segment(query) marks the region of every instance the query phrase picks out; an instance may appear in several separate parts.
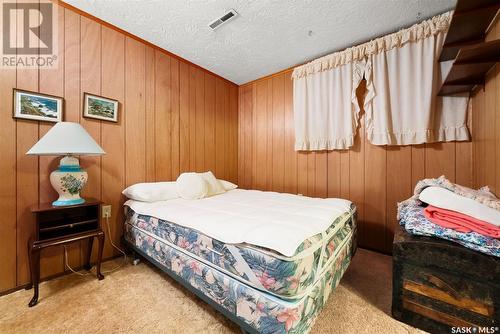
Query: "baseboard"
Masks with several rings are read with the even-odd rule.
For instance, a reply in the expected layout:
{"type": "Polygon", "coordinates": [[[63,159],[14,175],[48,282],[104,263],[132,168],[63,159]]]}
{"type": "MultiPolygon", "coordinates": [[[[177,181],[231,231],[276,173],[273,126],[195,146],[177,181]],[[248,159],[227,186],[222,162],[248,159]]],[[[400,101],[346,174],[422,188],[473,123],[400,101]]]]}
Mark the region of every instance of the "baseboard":
{"type": "MultiPolygon", "coordinates": [[[[0,291],[0,297],[20,290],[28,288],[31,284],[30,283],[26,283],[3,291],[0,291]]],[[[65,270],[65,271],[55,274],[46,277],[40,280],[40,283],[64,276],[68,275],[73,273],[69,270],[65,270]]],[[[105,259],[102,261],[105,262],[110,261],[123,256],[122,254],[119,254],[112,256],[105,259]]],[[[77,267],[73,268],[75,271],[79,271],[84,269],[82,265],[77,267]]]]}

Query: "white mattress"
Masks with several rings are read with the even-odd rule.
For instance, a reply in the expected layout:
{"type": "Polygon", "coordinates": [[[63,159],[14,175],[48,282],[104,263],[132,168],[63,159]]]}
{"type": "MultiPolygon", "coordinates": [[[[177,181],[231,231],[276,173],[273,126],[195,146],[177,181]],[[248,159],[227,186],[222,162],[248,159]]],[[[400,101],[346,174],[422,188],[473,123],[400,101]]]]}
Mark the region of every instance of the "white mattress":
{"type": "Polygon", "coordinates": [[[351,210],[351,202],[343,199],[322,199],[281,193],[236,189],[212,197],[195,200],[175,199],[150,203],[129,200],[125,204],[137,213],[154,217],[197,230],[221,242],[234,244],[245,243],[268,248],[287,256],[293,256],[298,246],[307,239],[319,233],[324,233],[334,220],[342,214],[351,210]]]}

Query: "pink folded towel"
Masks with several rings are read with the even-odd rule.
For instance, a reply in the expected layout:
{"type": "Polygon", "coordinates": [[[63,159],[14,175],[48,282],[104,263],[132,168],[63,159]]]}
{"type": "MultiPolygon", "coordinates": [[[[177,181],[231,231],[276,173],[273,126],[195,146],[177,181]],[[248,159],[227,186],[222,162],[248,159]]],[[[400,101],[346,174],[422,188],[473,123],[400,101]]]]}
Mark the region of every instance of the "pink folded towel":
{"type": "Polygon", "coordinates": [[[467,233],[473,231],[483,235],[495,238],[500,238],[500,227],[458,212],[440,208],[429,205],[424,210],[425,217],[434,223],[443,227],[453,229],[459,232],[467,233]]]}

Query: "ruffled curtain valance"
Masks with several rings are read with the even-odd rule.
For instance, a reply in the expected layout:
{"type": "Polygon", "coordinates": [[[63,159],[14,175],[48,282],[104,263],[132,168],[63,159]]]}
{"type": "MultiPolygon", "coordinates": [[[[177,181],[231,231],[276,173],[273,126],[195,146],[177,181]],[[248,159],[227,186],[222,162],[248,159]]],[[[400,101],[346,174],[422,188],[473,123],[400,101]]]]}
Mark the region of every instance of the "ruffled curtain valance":
{"type": "Polygon", "coordinates": [[[429,19],[405,29],[402,29],[397,32],[381,37],[359,45],[348,48],[342,51],[325,56],[295,68],[292,74],[292,78],[298,78],[315,73],[331,69],[352,62],[361,61],[371,55],[390,50],[397,47],[401,47],[410,42],[415,42],[440,33],[447,33],[451,19],[451,11],[443,14],[435,16],[429,19]]]}

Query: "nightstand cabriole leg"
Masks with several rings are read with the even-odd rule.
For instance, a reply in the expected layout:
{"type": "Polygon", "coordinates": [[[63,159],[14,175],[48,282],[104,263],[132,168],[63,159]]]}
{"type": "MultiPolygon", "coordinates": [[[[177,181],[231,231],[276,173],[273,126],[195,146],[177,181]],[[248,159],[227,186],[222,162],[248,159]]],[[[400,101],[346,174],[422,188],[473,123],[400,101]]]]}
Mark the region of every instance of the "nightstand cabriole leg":
{"type": "Polygon", "coordinates": [[[92,268],[91,263],[91,258],[93,243],[94,237],[90,237],[88,240],[87,244],[86,255],[85,253],[86,258],[85,260],[84,269],[89,270],[92,268]]]}
{"type": "Polygon", "coordinates": [[[96,269],[97,271],[97,278],[100,280],[104,279],[104,277],[101,272],[101,264],[103,251],[104,245],[104,233],[102,232],[97,236],[98,238],[99,245],[98,249],[98,253],[96,269]]]}
{"type": "Polygon", "coordinates": [[[39,291],[40,266],[40,249],[37,247],[32,247],[31,252],[30,259],[31,259],[30,263],[31,275],[32,282],[34,289],[34,294],[30,302],[29,303],[29,307],[33,307],[34,306],[38,303],[39,291]]]}
{"type": "Polygon", "coordinates": [[[33,238],[30,238],[28,242],[28,257],[30,273],[30,281],[26,288],[26,290],[30,290],[33,286],[33,271],[32,262],[33,264],[32,254],[33,242],[33,238]]]}

